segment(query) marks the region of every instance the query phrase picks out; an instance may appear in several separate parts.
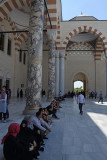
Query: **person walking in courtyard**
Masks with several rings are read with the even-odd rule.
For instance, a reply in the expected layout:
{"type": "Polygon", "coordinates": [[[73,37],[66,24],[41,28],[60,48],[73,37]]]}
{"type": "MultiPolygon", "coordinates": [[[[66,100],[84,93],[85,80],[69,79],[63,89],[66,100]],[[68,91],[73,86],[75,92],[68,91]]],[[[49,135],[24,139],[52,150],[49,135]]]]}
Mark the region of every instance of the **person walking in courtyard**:
{"type": "Polygon", "coordinates": [[[77,100],[77,104],[79,104],[79,108],[81,116],[83,114],[82,107],[84,103],[85,106],[85,100],[84,96],[82,92],[80,92],[78,97],[77,100]]]}
{"type": "Polygon", "coordinates": [[[103,104],[103,96],[102,91],[100,91],[99,96],[98,104],[101,100],[102,104],[103,104]]]}

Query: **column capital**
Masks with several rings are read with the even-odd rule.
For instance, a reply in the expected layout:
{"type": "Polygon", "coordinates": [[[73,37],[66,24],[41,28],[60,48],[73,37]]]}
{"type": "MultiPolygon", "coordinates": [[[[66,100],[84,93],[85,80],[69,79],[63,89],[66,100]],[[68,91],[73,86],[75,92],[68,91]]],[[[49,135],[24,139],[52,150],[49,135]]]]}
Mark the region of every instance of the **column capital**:
{"type": "Polygon", "coordinates": [[[58,58],[59,58],[59,50],[56,50],[55,57],[58,58]]]}
{"type": "Polygon", "coordinates": [[[47,31],[48,37],[50,41],[55,41],[57,36],[57,30],[55,29],[48,29],[47,31]]]}
{"type": "Polygon", "coordinates": [[[59,52],[60,58],[64,58],[65,56],[65,50],[60,50],[59,52]]]}

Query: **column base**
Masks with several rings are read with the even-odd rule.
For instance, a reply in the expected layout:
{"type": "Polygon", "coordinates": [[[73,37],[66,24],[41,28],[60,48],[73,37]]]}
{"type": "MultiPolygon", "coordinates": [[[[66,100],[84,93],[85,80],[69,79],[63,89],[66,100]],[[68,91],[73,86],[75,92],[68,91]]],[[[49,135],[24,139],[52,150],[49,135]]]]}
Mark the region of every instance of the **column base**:
{"type": "Polygon", "coordinates": [[[35,113],[41,108],[39,107],[25,107],[24,111],[23,112],[24,115],[35,115],[35,113]]]}

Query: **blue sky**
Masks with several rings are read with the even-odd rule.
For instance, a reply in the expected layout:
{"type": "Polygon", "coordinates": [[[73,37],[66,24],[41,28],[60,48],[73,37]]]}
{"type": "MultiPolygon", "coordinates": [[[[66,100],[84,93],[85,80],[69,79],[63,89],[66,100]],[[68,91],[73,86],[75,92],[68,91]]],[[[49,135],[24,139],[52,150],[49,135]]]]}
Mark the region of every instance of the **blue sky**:
{"type": "Polygon", "coordinates": [[[63,20],[67,20],[71,19],[76,16],[81,14],[81,11],[84,15],[93,16],[99,20],[107,20],[107,0],[61,0],[62,2],[62,14],[63,20]]]}

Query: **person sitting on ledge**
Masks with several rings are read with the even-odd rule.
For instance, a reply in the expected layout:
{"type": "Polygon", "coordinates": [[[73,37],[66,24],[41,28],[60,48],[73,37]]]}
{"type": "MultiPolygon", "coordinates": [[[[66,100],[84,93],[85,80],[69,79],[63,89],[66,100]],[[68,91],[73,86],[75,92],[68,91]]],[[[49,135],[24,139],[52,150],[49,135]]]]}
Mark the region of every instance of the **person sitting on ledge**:
{"type": "Polygon", "coordinates": [[[52,115],[52,117],[57,118],[55,119],[59,119],[60,118],[56,116],[56,111],[57,111],[54,107],[54,105],[52,101],[50,105],[46,107],[49,115],[53,114],[52,115]]]}
{"type": "Polygon", "coordinates": [[[12,123],[8,128],[8,132],[3,138],[1,144],[3,144],[3,150],[4,156],[6,160],[23,160],[21,159],[25,160],[23,159],[28,160],[32,160],[33,158],[31,153],[34,149],[34,145],[32,144],[29,146],[30,145],[24,146],[20,143],[18,138],[17,136],[20,130],[20,125],[17,123],[12,123]]]}
{"type": "Polygon", "coordinates": [[[44,151],[43,147],[41,145],[45,144],[44,143],[41,133],[39,129],[33,125],[32,116],[30,115],[26,115],[24,118],[24,120],[28,121],[27,122],[27,126],[29,129],[31,133],[31,135],[35,137],[35,140],[37,144],[36,148],[38,149],[36,150],[43,151],[44,151]]]}
{"type": "Polygon", "coordinates": [[[50,132],[51,132],[51,128],[49,126],[42,118],[42,112],[40,111],[39,110],[36,114],[36,116],[32,118],[32,119],[35,129],[39,129],[41,133],[43,139],[49,139],[45,136],[50,132]]]}

